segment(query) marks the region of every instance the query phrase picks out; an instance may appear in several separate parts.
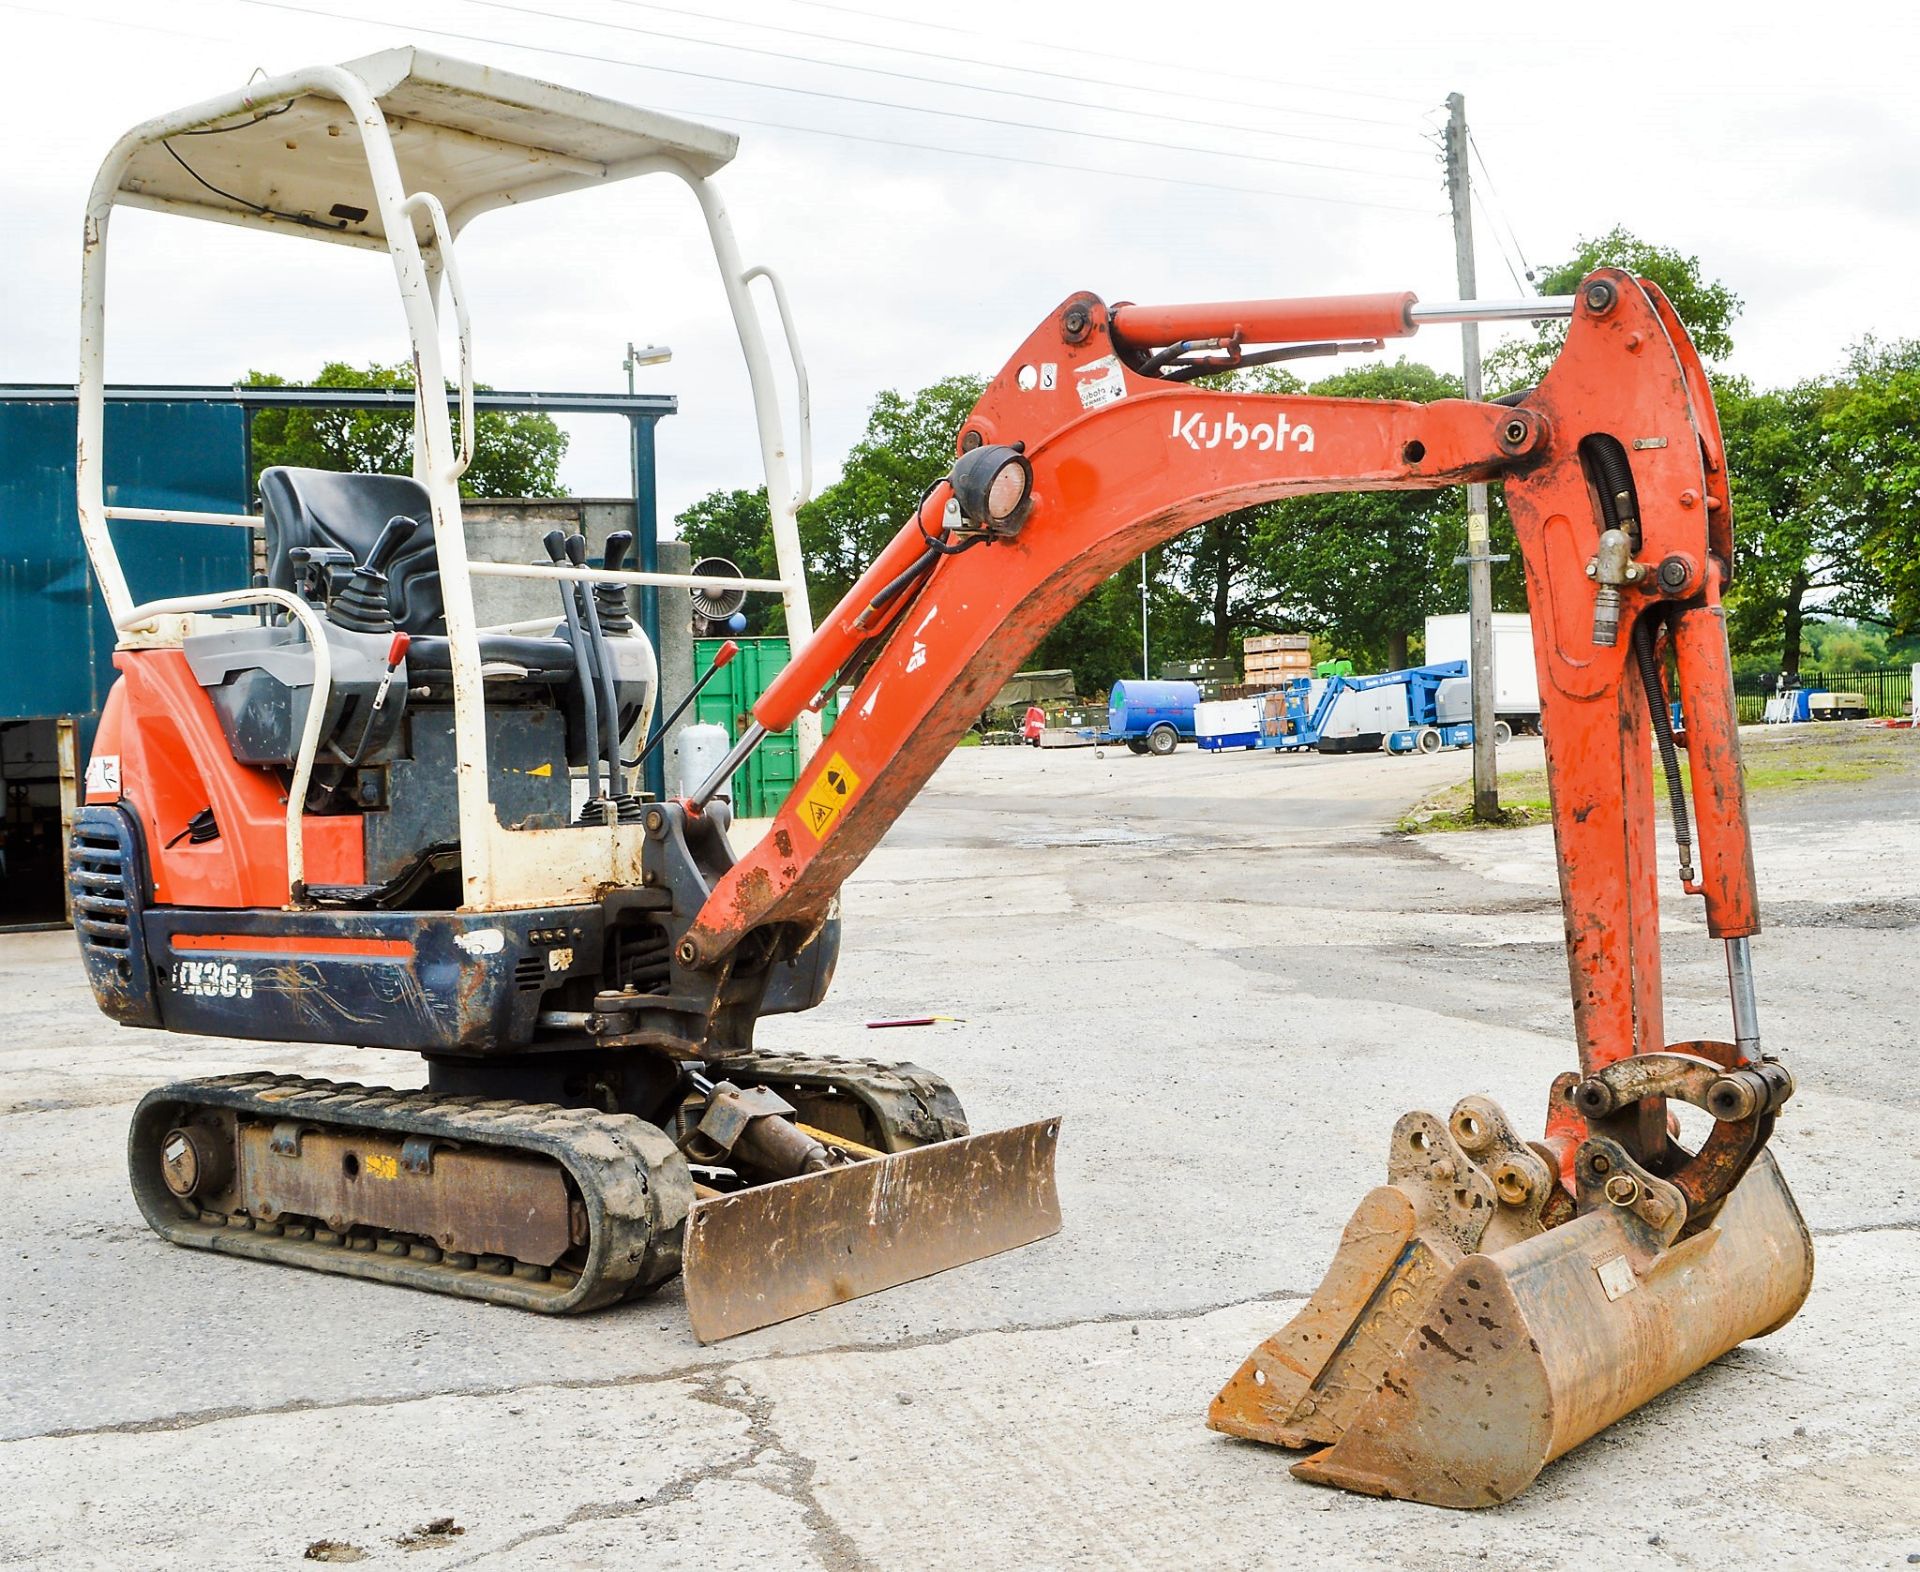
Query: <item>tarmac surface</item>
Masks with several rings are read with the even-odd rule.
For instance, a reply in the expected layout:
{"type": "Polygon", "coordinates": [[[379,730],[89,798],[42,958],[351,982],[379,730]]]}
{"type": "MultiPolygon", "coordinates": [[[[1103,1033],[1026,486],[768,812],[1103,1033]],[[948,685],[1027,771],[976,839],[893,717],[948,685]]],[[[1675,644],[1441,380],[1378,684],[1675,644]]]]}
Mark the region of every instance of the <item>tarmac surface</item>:
{"type": "MultiPolygon", "coordinates": [[[[1382,831],[1415,796],[1466,773],[1467,760],[962,750],[846,889],[846,944],[832,996],[811,1015],[764,1023],[767,1046],[914,1059],[950,1077],[979,1129],[1061,1113],[1063,1232],[1041,1244],[707,1349],[692,1341],[677,1283],[647,1302],[565,1322],[172,1248],[148,1233],[125,1186],[125,1124],[141,1091],[169,1079],[258,1067],[410,1086],[421,1068],[404,1055],[176,1038],[116,1028],[94,1011],[66,932],[0,937],[0,1174],[0,1567],[262,1569],[332,1559],[431,1568],[1413,1567],[1435,1569],[1888,1567],[1919,1560],[1920,1148],[1907,1121],[1920,1109],[1920,744],[1914,768],[1890,779],[1764,795],[1754,809],[1766,932],[1754,942],[1764,1028],[1792,1056],[1800,1086],[1773,1145],[1817,1239],[1817,1284],[1803,1312],[1576,1450],[1509,1506],[1471,1514],[1365,1499],[1295,1482],[1283,1454],[1209,1433],[1203,1413],[1218,1384],[1315,1286],[1351,1207],[1384,1175],[1386,1137],[1400,1113],[1487,1091],[1533,1132],[1552,1076],[1571,1064],[1567,986],[1550,831],[1396,837],[1382,831]],[[867,1031],[867,1019],[926,1013],[965,1017],[930,1030],[867,1031]]],[[[1665,874],[1668,1039],[1728,1035],[1721,951],[1665,874]]]]}

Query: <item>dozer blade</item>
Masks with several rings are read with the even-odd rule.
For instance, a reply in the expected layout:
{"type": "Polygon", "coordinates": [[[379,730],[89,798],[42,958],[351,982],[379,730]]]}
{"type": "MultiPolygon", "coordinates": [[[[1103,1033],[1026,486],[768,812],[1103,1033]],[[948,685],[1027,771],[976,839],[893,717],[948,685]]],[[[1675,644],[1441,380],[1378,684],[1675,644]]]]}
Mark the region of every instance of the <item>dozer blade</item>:
{"type": "Polygon", "coordinates": [[[1055,1118],[924,1147],[700,1201],[688,1217],[683,1248],[683,1275],[692,1330],[700,1343],[714,1342],[1033,1242],[1059,1231],[1061,1220],[1054,1170],[1060,1120],[1055,1118]]]}

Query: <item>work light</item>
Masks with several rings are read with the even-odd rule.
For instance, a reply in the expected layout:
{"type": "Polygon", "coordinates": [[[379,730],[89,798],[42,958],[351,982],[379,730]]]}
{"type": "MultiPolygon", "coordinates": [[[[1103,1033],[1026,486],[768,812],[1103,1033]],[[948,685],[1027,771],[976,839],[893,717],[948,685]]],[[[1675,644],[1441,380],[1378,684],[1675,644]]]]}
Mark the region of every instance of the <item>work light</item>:
{"type": "Polygon", "coordinates": [[[962,514],[971,524],[1005,536],[1016,533],[1031,503],[1032,467],[1021,451],[1021,444],[979,446],[961,455],[950,472],[949,481],[962,514]]]}

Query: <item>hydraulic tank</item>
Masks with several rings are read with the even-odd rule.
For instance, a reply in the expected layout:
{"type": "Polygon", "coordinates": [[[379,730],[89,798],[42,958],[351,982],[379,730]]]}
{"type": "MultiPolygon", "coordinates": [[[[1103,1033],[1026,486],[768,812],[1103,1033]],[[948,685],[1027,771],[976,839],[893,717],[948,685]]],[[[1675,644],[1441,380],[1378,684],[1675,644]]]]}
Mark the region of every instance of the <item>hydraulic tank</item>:
{"type": "Polygon", "coordinates": [[[1109,693],[1108,732],[1117,736],[1143,736],[1159,723],[1172,724],[1185,739],[1194,736],[1195,711],[1200,699],[1200,685],[1190,681],[1168,681],[1141,679],[1125,679],[1114,683],[1109,693]]]}
{"type": "MultiPolygon", "coordinates": [[[[677,745],[679,790],[682,796],[691,796],[725,757],[732,743],[725,726],[715,723],[694,723],[682,729],[677,745]]],[[[733,781],[731,777],[716,794],[733,801],[733,781]]]]}

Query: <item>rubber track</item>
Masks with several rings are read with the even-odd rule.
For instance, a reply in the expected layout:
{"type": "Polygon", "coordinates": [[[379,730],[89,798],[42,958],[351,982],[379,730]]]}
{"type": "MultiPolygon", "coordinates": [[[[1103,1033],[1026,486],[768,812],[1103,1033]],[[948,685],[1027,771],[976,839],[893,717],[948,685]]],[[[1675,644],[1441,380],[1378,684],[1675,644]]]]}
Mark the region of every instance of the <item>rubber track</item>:
{"type": "Polygon", "coordinates": [[[837,1091],[855,1098],[871,1112],[885,1133],[883,1148],[891,1153],[970,1134],[964,1108],[947,1080],[912,1063],[756,1051],[736,1058],[710,1060],[708,1069],[713,1076],[751,1084],[791,1084],[813,1089],[837,1091]]]}
{"type": "Polygon", "coordinates": [[[684,1158],[664,1131],[634,1116],[547,1104],[446,1096],[259,1072],[173,1083],[148,1093],[136,1111],[129,1137],[129,1165],[135,1196],[154,1231],[176,1244],[548,1313],[581,1313],[652,1291],[679,1272],[682,1231],[695,1196],[684,1158]],[[268,1122],[292,1120],[399,1135],[416,1135],[547,1156],[565,1168],[588,1211],[589,1235],[585,1265],[577,1279],[558,1273],[545,1282],[514,1274],[499,1275],[414,1254],[408,1237],[381,1235],[373,1251],[289,1236],[283,1226],[241,1218],[211,1222],[189,1217],[161,1179],[158,1147],[183,1106],[227,1109],[268,1122]]]}

